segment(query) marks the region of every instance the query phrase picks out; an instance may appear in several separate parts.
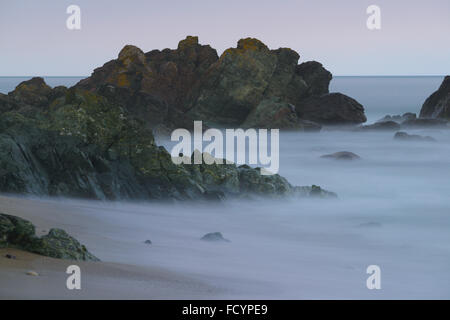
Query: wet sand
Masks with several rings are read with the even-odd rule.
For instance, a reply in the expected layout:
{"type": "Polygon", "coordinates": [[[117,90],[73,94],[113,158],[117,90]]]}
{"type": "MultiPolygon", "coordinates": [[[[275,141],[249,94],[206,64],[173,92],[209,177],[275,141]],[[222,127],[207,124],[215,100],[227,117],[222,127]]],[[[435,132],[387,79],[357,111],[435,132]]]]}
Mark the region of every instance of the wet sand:
{"type": "Polygon", "coordinates": [[[103,262],[84,262],[55,259],[41,256],[19,250],[6,248],[8,249],[0,249],[0,299],[185,299],[189,297],[196,298],[214,295],[215,289],[199,282],[175,273],[155,268],[144,268],[128,265],[103,262]],[[66,286],[67,277],[66,268],[73,264],[79,265],[81,272],[81,290],[69,290],[66,286]],[[29,271],[38,272],[38,276],[27,275],[29,271]],[[5,257],[6,254],[14,255],[16,259],[9,259],[5,257]]]}
{"type": "MultiPolygon", "coordinates": [[[[149,267],[107,262],[86,262],[57,259],[50,258],[11,248],[2,248],[0,252],[0,299],[190,299],[212,297],[218,293],[217,289],[202,282],[176,272],[169,271],[156,267],[149,267]],[[65,283],[70,274],[66,274],[67,267],[74,264],[81,268],[81,290],[68,290],[65,283]],[[27,275],[28,270],[38,272],[38,276],[27,275]],[[15,259],[5,258],[7,254],[14,255],[15,259]]],[[[69,208],[62,203],[55,202],[51,203],[18,197],[0,196],[0,212],[15,215],[31,221],[36,227],[36,233],[40,235],[45,234],[52,227],[62,228],[79,239],[82,243],[86,243],[85,239],[91,239],[88,235],[77,237],[84,233],[76,225],[77,218],[72,215],[69,208]]],[[[99,239],[92,235],[94,241],[99,239]]]]}

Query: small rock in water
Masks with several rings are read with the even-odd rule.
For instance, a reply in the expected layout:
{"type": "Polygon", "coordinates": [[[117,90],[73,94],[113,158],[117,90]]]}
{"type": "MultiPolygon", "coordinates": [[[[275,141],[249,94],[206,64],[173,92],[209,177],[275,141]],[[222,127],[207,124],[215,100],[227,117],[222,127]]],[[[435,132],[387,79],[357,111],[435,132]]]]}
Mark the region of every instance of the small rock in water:
{"type": "Polygon", "coordinates": [[[14,259],[15,261],[16,257],[16,256],[10,254],[6,254],[5,257],[8,259],[14,259]]]}
{"type": "Polygon", "coordinates": [[[321,156],[321,158],[328,158],[338,160],[352,160],[361,159],[359,158],[361,157],[354,153],[346,151],[340,151],[342,152],[338,152],[331,154],[329,154],[321,156]]]}
{"type": "Polygon", "coordinates": [[[144,243],[150,245],[152,244],[151,240],[145,240],[144,243]]]}
{"type": "Polygon", "coordinates": [[[31,271],[27,271],[26,274],[26,275],[33,276],[39,276],[39,274],[35,271],[29,270],[31,271]]]}
{"type": "Polygon", "coordinates": [[[230,240],[224,238],[222,234],[219,232],[212,232],[214,233],[209,233],[205,235],[200,239],[204,241],[217,242],[230,242],[230,240]]]}

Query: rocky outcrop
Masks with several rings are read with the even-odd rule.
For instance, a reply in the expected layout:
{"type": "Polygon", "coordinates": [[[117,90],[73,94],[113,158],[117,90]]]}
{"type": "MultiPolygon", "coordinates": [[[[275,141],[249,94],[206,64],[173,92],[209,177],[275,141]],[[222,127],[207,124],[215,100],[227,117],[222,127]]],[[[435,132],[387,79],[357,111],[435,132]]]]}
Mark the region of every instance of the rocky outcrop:
{"type": "Polygon", "coordinates": [[[102,67],[96,69],[90,77],[79,82],[75,87],[96,92],[107,97],[109,101],[122,104],[131,114],[143,119],[151,127],[159,125],[178,126],[185,121],[180,114],[184,113],[186,100],[191,90],[212,63],[218,60],[217,52],[208,45],[198,45],[198,38],[188,36],[185,40],[181,41],[175,50],[165,49],[161,51],[154,50],[144,54],[139,48],[129,45],[125,46],[119,54],[118,59],[110,61],[102,67]]]}
{"type": "Polygon", "coordinates": [[[18,217],[0,213],[0,247],[12,247],[55,258],[72,260],[99,261],[99,259],[90,253],[85,246],[81,244],[74,238],[61,229],[51,229],[47,235],[38,238],[35,233],[35,227],[31,222],[18,217]]]}
{"type": "MultiPolygon", "coordinates": [[[[199,45],[197,37],[190,36],[181,41],[175,50],[165,49],[161,51],[156,50],[145,53],[131,45],[125,46],[119,54],[118,58],[107,63],[103,67],[96,69],[90,77],[79,82],[76,87],[102,95],[112,102],[120,104],[134,116],[145,121],[148,126],[162,132],[161,128],[175,128],[182,127],[191,128],[193,120],[202,120],[205,126],[214,127],[238,127],[252,123],[260,127],[290,129],[294,127],[307,127],[311,123],[297,124],[302,120],[329,123],[328,117],[317,116],[323,109],[309,112],[297,113],[298,120],[287,112],[283,111],[279,114],[280,105],[272,103],[276,110],[269,112],[267,102],[277,100],[281,103],[295,106],[302,105],[305,99],[329,94],[328,88],[332,75],[320,63],[313,61],[298,64],[299,54],[291,49],[285,48],[271,50],[259,40],[252,38],[240,39],[236,48],[229,48],[219,57],[214,49],[207,45],[199,45]],[[274,124],[267,115],[275,115],[274,124]],[[259,109],[264,115],[257,115],[259,109]],[[263,118],[259,123],[255,118],[263,118]]],[[[327,105],[326,113],[347,113],[341,116],[333,116],[332,123],[358,123],[366,121],[360,114],[364,109],[348,107],[352,104],[361,106],[341,93],[338,99],[334,96],[323,98],[327,105]]]]}
{"type": "MultiPolygon", "coordinates": [[[[56,88],[47,93],[50,98],[48,106],[29,113],[13,110],[2,113],[0,119],[0,192],[99,199],[221,199],[225,197],[245,197],[256,195],[271,197],[290,196],[309,196],[308,191],[312,187],[304,187],[301,192],[278,175],[262,176],[259,169],[226,164],[177,165],[173,162],[170,154],[163,148],[156,145],[152,132],[144,121],[137,119],[119,103],[114,103],[100,94],[74,87],[64,90],[56,88]]],[[[129,48],[131,54],[139,55],[139,51],[129,48]]],[[[8,103],[12,99],[8,95],[6,99],[8,103]]]]}
{"type": "Polygon", "coordinates": [[[363,106],[353,99],[340,93],[332,93],[319,96],[313,96],[299,102],[296,106],[296,111],[299,117],[300,118],[309,120],[323,124],[331,125],[348,124],[358,124],[366,121],[366,119],[363,106]]]}
{"type": "Polygon", "coordinates": [[[438,118],[443,119],[450,120],[450,76],[446,76],[438,90],[428,97],[424,103],[420,112],[420,118],[438,118]]]}

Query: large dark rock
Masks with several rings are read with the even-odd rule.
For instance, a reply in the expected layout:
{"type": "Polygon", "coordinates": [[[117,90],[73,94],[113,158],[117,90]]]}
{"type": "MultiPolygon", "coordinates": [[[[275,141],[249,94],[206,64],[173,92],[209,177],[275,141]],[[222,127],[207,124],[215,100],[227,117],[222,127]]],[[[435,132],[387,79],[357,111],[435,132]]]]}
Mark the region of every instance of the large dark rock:
{"type": "Polygon", "coordinates": [[[119,54],[118,59],[110,61],[100,68],[95,69],[90,77],[79,82],[76,87],[97,92],[105,96],[111,101],[121,104],[129,110],[131,114],[146,121],[151,127],[161,124],[169,126],[176,126],[184,122],[184,118],[180,115],[184,113],[187,99],[193,87],[213,62],[218,60],[217,52],[208,45],[199,45],[197,37],[188,36],[185,40],[180,41],[176,50],[165,49],[161,51],[154,50],[144,54],[139,48],[129,45],[125,46],[119,54]]]}
{"type": "Polygon", "coordinates": [[[35,227],[31,222],[18,217],[0,213],[0,247],[12,247],[55,258],[61,259],[99,261],[99,259],[90,253],[85,246],[81,244],[74,238],[69,235],[62,229],[51,229],[47,235],[38,238],[35,233],[35,227]]]}
{"type": "MultiPolygon", "coordinates": [[[[305,99],[328,94],[328,88],[332,75],[320,63],[313,61],[298,64],[299,54],[288,48],[282,48],[271,50],[259,40],[252,38],[240,39],[236,48],[228,48],[219,58],[216,51],[207,45],[199,45],[197,37],[189,36],[178,44],[177,49],[154,50],[144,54],[139,48],[129,45],[124,47],[117,58],[96,69],[90,77],[79,82],[76,87],[94,92],[103,96],[109,101],[122,106],[134,117],[144,120],[149,127],[163,133],[169,128],[192,127],[193,120],[203,120],[205,127],[241,127],[250,114],[257,118],[278,112],[278,105],[273,105],[277,110],[269,111],[265,102],[278,98],[283,103],[295,106],[302,104],[305,99]],[[265,115],[254,115],[261,109],[265,115]]],[[[271,128],[275,127],[291,129],[297,126],[292,119],[284,119],[275,125],[266,121],[252,122],[257,126],[271,128]]],[[[336,113],[341,112],[339,104],[333,103],[336,113]]],[[[358,115],[354,115],[355,123],[361,122],[358,115]]],[[[299,120],[312,120],[301,116],[299,120]]],[[[343,115],[346,120],[350,115],[343,115]]],[[[307,123],[299,126],[308,127],[307,123]]]]}
{"type": "MultiPolygon", "coordinates": [[[[0,118],[0,192],[41,195],[63,196],[96,199],[222,199],[227,196],[248,196],[252,194],[268,196],[293,196],[295,188],[276,175],[270,176],[261,175],[258,169],[249,168],[244,170],[233,164],[225,165],[212,164],[188,165],[178,165],[173,162],[170,154],[163,148],[156,145],[151,131],[144,122],[137,119],[118,103],[114,103],[98,93],[76,88],[54,88],[51,93],[50,105],[31,114],[14,111],[3,112],[0,118]],[[256,185],[248,187],[250,177],[256,185]]],[[[128,48],[132,54],[139,55],[139,51],[132,48],[128,48]]]]}
{"type": "Polygon", "coordinates": [[[450,120],[450,76],[446,76],[438,90],[431,95],[427,98],[423,105],[420,113],[420,117],[425,118],[438,118],[450,120]]]}
{"type": "Polygon", "coordinates": [[[340,93],[332,93],[319,96],[313,96],[303,100],[295,106],[299,118],[313,121],[322,124],[331,125],[354,124],[364,123],[367,120],[365,116],[363,106],[353,99],[340,93]]]}

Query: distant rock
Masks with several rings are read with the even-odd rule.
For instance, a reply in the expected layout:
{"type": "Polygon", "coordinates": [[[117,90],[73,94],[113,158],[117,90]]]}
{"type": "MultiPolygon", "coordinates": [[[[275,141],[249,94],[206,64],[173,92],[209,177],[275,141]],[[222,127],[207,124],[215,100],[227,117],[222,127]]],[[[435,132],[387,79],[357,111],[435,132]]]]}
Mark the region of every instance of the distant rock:
{"type": "Polygon", "coordinates": [[[5,256],[8,260],[9,259],[15,260],[16,258],[16,256],[10,254],[6,254],[5,256]]]}
{"type": "Polygon", "coordinates": [[[214,233],[209,233],[205,235],[201,238],[201,240],[211,242],[230,242],[230,240],[224,238],[222,234],[219,232],[212,232],[214,233]]]}
{"type": "Polygon", "coordinates": [[[341,93],[331,93],[319,96],[313,96],[300,101],[296,105],[297,114],[299,118],[316,122],[320,124],[329,125],[338,125],[359,124],[364,122],[367,120],[365,115],[363,106],[353,99],[341,93]]]}
{"type": "Polygon", "coordinates": [[[399,130],[401,127],[401,125],[395,121],[387,120],[389,121],[377,122],[369,125],[365,125],[358,128],[356,129],[359,130],[369,131],[371,130],[382,131],[384,130],[388,131],[399,130]]]}
{"type": "Polygon", "coordinates": [[[402,131],[398,131],[394,136],[394,139],[398,140],[409,141],[425,141],[434,142],[437,140],[432,137],[428,136],[412,135],[402,131]]]}
{"type": "Polygon", "coordinates": [[[12,247],[47,256],[55,258],[74,260],[83,260],[98,261],[100,260],[89,252],[84,245],[81,244],[75,239],[69,235],[62,229],[51,229],[48,234],[38,238],[35,233],[35,228],[32,223],[24,219],[17,217],[0,213],[0,247],[12,247]]]}
{"type": "Polygon", "coordinates": [[[446,76],[443,81],[438,90],[429,96],[424,103],[421,109],[420,114],[420,118],[434,118],[445,119],[450,120],[450,76],[446,76]]]}
{"type": "Polygon", "coordinates": [[[145,240],[144,243],[145,244],[151,245],[152,243],[152,241],[150,240],[145,240]]]}
{"type": "Polygon", "coordinates": [[[377,123],[381,123],[391,121],[399,123],[401,123],[407,120],[416,119],[417,117],[418,116],[414,113],[413,113],[407,112],[409,113],[405,113],[402,115],[396,115],[390,116],[392,115],[387,115],[383,118],[377,121],[377,123]]]}
{"type": "Polygon", "coordinates": [[[359,158],[361,157],[354,153],[346,151],[340,151],[342,152],[338,152],[331,154],[329,154],[321,156],[321,158],[326,158],[338,160],[354,160],[361,159],[359,158]]]}
{"type": "Polygon", "coordinates": [[[35,272],[37,271],[29,270],[31,271],[27,271],[26,274],[26,275],[33,276],[39,276],[39,273],[35,272]]]}

